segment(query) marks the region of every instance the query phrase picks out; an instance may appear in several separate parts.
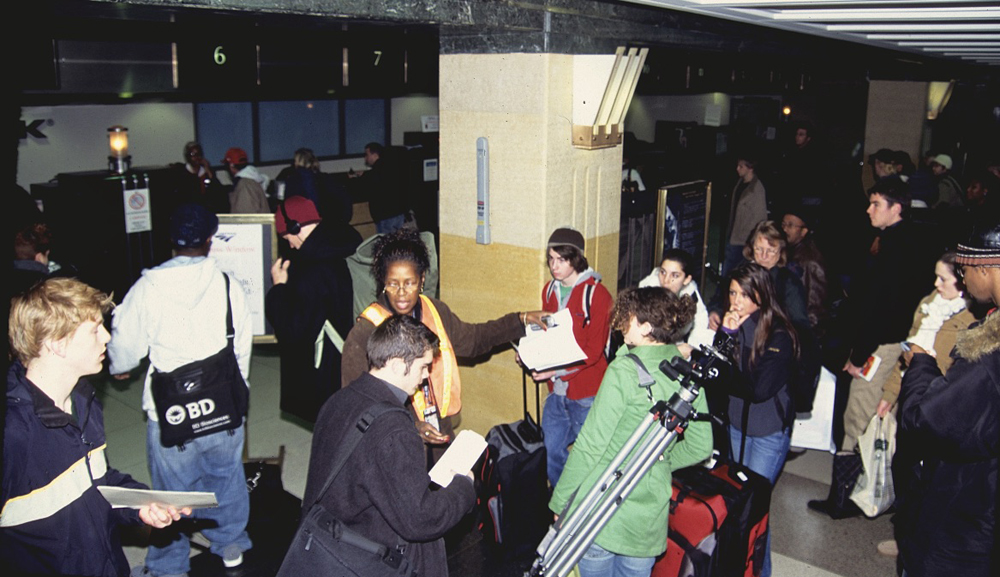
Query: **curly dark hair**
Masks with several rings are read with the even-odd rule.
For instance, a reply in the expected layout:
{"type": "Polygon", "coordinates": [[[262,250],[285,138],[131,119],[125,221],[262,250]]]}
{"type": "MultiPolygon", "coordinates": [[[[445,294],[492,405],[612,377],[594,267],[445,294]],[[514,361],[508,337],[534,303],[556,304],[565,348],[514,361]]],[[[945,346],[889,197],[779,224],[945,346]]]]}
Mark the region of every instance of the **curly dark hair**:
{"type": "Polygon", "coordinates": [[[644,287],[627,289],[620,293],[612,314],[612,323],[614,328],[625,333],[633,316],[639,324],[649,322],[652,327],[649,337],[659,343],[669,344],[681,341],[690,328],[694,318],[696,307],[694,300],[688,296],[679,297],[669,290],[661,287],[644,287]]]}
{"type": "Polygon", "coordinates": [[[427,247],[420,238],[419,232],[411,229],[399,229],[398,231],[380,237],[374,244],[373,251],[372,273],[377,283],[377,293],[382,293],[389,267],[392,263],[403,261],[413,264],[419,277],[423,277],[430,266],[430,260],[427,247]]]}

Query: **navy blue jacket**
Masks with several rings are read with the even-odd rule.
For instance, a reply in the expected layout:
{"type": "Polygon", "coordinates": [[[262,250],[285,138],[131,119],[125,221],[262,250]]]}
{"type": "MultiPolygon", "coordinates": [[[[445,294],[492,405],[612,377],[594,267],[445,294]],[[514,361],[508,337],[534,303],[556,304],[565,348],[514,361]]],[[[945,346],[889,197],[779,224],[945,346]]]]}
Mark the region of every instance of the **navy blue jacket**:
{"type": "Polygon", "coordinates": [[[793,370],[796,360],[793,339],[785,329],[775,329],[767,340],[763,355],[752,365],[750,361],[760,313],[756,311],[742,324],[734,335],[725,337],[725,331],[720,327],[715,343],[724,338],[735,338],[738,349],[733,351],[732,366],[721,366],[719,383],[728,385],[729,399],[727,412],[730,423],[737,429],[746,432],[748,436],[764,436],[779,432],[791,425],[795,414],[789,385],[793,378],[793,370]],[[750,404],[746,423],[743,416],[746,402],[750,404]]]}
{"type": "Polygon", "coordinates": [[[108,466],[102,408],[92,387],[82,378],[71,395],[75,415],[70,415],[56,407],[54,402],[26,378],[24,365],[15,361],[8,372],[2,482],[2,512],[0,516],[0,553],[5,569],[16,573],[100,576],[123,576],[129,574],[129,566],[121,546],[118,531],[118,524],[140,522],[136,511],[127,509],[114,510],[95,487],[102,485],[147,488],[140,483],[108,466]]]}

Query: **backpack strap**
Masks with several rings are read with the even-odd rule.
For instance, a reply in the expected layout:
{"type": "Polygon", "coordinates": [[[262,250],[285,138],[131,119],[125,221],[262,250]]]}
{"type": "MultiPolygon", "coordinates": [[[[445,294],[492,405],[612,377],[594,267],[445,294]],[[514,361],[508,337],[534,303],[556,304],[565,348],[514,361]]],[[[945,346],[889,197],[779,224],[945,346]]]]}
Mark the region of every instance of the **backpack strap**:
{"type": "Polygon", "coordinates": [[[651,390],[652,385],[655,384],[655,380],[638,357],[632,353],[627,353],[625,356],[633,361],[636,366],[639,378],[638,387],[646,389],[648,399],[653,402],[653,396],[651,390]]]}
{"type": "Polygon", "coordinates": [[[409,414],[406,410],[399,406],[384,401],[376,404],[365,411],[345,437],[337,452],[336,457],[329,476],[318,494],[307,510],[320,501],[328,490],[348,459],[353,453],[363,436],[369,429],[378,417],[389,412],[400,412],[404,414],[409,414]]]}
{"type": "Polygon", "coordinates": [[[234,350],[235,331],[234,327],[232,309],[230,294],[230,278],[224,271],[223,274],[225,282],[225,289],[227,305],[227,316],[226,320],[227,324],[227,331],[226,335],[229,348],[234,350]]]}
{"type": "Polygon", "coordinates": [[[587,283],[584,287],[584,294],[582,302],[584,317],[583,326],[585,327],[590,323],[591,317],[592,301],[596,283],[587,283]]]}

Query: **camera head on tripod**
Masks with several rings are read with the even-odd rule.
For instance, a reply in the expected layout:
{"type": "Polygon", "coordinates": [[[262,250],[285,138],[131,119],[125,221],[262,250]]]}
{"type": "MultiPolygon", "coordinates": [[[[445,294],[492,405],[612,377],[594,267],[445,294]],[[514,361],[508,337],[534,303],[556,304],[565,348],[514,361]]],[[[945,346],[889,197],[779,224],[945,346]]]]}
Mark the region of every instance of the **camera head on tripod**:
{"type": "Polygon", "coordinates": [[[717,364],[730,364],[729,357],[735,340],[723,340],[721,348],[705,345],[692,351],[691,360],[686,360],[681,357],[675,357],[669,361],[665,360],[660,363],[659,369],[670,378],[680,382],[683,387],[688,388],[692,386],[702,387],[710,381],[718,378],[720,373],[717,364]]]}

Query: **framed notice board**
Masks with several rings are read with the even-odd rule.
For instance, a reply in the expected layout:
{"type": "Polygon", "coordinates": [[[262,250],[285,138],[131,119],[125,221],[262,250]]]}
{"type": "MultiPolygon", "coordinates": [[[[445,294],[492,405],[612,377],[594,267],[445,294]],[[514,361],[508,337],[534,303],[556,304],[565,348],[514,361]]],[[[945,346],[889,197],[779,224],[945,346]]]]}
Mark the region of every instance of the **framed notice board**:
{"type": "Polygon", "coordinates": [[[216,260],[221,270],[229,274],[232,281],[239,282],[246,293],[251,313],[255,343],[276,343],[273,327],[268,323],[264,313],[264,297],[273,285],[270,269],[278,254],[278,248],[273,214],[219,214],[219,231],[213,239],[210,255],[216,260]]]}
{"type": "Polygon", "coordinates": [[[692,255],[693,261],[700,269],[700,273],[697,277],[700,287],[704,287],[711,199],[711,183],[703,180],[684,183],[667,185],[658,189],[657,218],[653,268],[660,265],[665,250],[672,248],[680,248],[692,255]]]}

